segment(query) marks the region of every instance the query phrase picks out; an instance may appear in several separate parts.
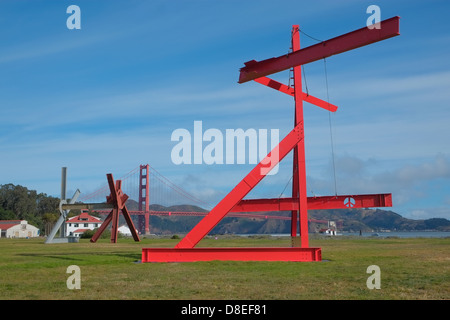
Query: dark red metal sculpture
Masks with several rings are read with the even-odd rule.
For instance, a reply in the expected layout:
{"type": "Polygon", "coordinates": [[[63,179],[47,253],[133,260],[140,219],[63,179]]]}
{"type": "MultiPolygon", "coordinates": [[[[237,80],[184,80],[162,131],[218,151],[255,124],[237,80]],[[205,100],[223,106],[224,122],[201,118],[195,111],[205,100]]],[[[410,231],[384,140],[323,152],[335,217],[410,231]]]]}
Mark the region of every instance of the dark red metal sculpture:
{"type": "Polygon", "coordinates": [[[111,243],[117,243],[119,221],[119,214],[121,210],[126,222],[135,241],[140,241],[140,239],[127,208],[125,204],[128,198],[128,195],[124,194],[121,188],[122,182],[120,179],[115,182],[112,174],[107,174],[108,183],[110,190],[110,194],[107,198],[107,205],[113,206],[111,211],[95,234],[93,236],[90,241],[95,243],[101,235],[112,221],[111,236],[111,243]]]}

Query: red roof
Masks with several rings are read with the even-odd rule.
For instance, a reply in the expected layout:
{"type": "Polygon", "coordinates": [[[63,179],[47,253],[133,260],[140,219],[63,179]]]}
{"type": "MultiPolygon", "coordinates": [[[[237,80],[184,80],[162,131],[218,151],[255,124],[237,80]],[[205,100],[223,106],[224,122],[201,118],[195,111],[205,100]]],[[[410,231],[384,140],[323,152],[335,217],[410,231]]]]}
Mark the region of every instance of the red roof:
{"type": "Polygon", "coordinates": [[[86,212],[83,212],[79,215],[68,219],[66,223],[97,223],[101,222],[101,219],[90,215],[86,212]]]}
{"type": "Polygon", "coordinates": [[[12,224],[10,223],[21,224],[19,223],[23,220],[0,220],[0,224],[12,224]]]}
{"type": "Polygon", "coordinates": [[[85,233],[83,232],[87,231],[91,229],[75,229],[77,230],[73,231],[73,233],[85,233]]]}
{"type": "Polygon", "coordinates": [[[12,227],[20,224],[22,220],[0,220],[0,229],[2,230],[6,230],[12,227]]]}

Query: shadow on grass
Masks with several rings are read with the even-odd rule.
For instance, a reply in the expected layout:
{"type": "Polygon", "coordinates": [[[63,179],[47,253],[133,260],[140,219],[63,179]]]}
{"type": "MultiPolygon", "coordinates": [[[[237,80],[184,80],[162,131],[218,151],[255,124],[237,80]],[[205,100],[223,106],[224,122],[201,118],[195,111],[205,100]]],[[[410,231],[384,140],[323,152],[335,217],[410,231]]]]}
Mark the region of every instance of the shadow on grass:
{"type": "Polygon", "coordinates": [[[112,252],[85,252],[76,254],[70,253],[55,253],[51,254],[43,253],[20,253],[16,255],[20,256],[29,257],[58,259],[62,260],[79,261],[92,261],[91,256],[99,257],[99,256],[103,257],[102,261],[108,260],[108,257],[117,257],[121,258],[130,259],[132,263],[137,260],[141,259],[141,255],[134,253],[112,252]],[[83,258],[84,255],[87,258],[83,258]]]}

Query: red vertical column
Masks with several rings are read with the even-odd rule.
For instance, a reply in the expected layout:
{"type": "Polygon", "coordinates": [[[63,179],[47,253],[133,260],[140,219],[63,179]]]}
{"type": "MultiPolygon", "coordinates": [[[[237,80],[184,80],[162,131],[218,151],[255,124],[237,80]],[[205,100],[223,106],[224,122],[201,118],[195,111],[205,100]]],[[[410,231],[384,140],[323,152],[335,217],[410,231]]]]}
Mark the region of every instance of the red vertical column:
{"type": "Polygon", "coordinates": [[[122,203],[121,199],[122,193],[121,189],[122,185],[122,181],[117,179],[114,186],[114,181],[111,174],[111,176],[108,176],[108,182],[110,186],[111,196],[111,200],[114,205],[112,212],[112,222],[110,243],[116,243],[118,238],[119,218],[119,212],[121,208],[122,203]],[[120,190],[120,195],[119,193],[120,190]]]}
{"type": "Polygon", "coordinates": [[[144,229],[146,235],[150,233],[149,228],[149,164],[145,165],[140,165],[140,169],[139,190],[139,211],[144,211],[145,225],[144,229]]]}
{"type": "MultiPolygon", "coordinates": [[[[294,87],[295,109],[295,126],[300,125],[302,138],[294,149],[293,166],[293,176],[292,197],[299,200],[299,225],[301,241],[301,247],[305,248],[309,247],[308,230],[307,205],[306,174],[305,149],[304,136],[303,102],[302,95],[302,86],[301,67],[300,65],[293,68],[294,72],[294,87]]],[[[294,52],[300,49],[300,41],[299,26],[295,24],[292,29],[292,48],[294,52]]],[[[292,216],[291,235],[296,237],[297,229],[297,211],[292,211],[292,216]]]]}

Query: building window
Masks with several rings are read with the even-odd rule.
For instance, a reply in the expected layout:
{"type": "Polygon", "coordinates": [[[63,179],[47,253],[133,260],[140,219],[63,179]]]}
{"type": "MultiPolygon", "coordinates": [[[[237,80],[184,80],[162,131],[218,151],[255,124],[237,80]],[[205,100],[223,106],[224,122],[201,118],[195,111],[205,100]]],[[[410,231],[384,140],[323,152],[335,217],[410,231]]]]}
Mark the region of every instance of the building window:
{"type": "Polygon", "coordinates": [[[88,227],[89,225],[90,224],[86,223],[85,222],[84,227],[88,227]]]}
{"type": "Polygon", "coordinates": [[[76,223],[75,222],[74,227],[78,227],[78,223],[76,223]]]}

